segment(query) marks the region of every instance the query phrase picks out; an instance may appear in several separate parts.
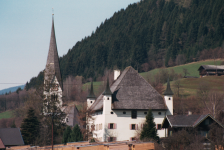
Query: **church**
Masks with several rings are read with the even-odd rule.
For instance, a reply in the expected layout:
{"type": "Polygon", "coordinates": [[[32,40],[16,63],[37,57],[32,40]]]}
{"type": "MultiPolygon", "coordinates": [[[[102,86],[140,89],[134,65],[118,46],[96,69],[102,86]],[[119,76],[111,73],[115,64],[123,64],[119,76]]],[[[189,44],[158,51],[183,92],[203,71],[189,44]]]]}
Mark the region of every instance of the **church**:
{"type": "MultiPolygon", "coordinates": [[[[51,30],[50,43],[47,60],[46,66],[44,72],[44,92],[43,94],[47,97],[45,98],[54,96],[57,99],[56,106],[61,109],[60,110],[66,114],[65,120],[64,121],[68,126],[72,126],[72,127],[76,124],[78,124],[77,115],[78,115],[78,111],[74,105],[63,106],[62,94],[63,90],[63,83],[60,71],[60,67],[58,53],[57,48],[55,31],[54,22],[54,13],[52,16],[52,26],[51,30]]],[[[44,102],[43,112],[45,115],[48,111],[47,109],[49,104],[48,102],[46,103],[44,102]]]]}
{"type": "Polygon", "coordinates": [[[87,97],[87,108],[93,112],[93,119],[88,120],[88,128],[91,128],[92,132],[92,136],[99,141],[122,141],[127,140],[131,141],[136,139],[136,135],[143,126],[148,110],[151,109],[153,113],[154,119],[157,129],[157,133],[159,137],[165,137],[167,134],[167,130],[162,128],[161,124],[162,124],[164,118],[168,115],[173,115],[173,93],[170,87],[170,84],[168,80],[166,91],[163,93],[164,97],[159,94],[142,76],[140,76],[136,70],[129,65],[120,75],[120,72],[115,70],[114,75],[114,80],[110,87],[108,79],[105,91],[97,98],[95,96],[93,92],[93,87],[91,83],[91,89],[89,94],[87,97]]]}

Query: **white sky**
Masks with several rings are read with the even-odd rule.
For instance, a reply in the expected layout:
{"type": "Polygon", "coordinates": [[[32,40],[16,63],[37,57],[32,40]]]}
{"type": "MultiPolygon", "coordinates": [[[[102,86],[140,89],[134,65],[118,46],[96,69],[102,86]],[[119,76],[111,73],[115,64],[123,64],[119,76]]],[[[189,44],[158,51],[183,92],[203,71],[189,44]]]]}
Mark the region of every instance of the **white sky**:
{"type": "Polygon", "coordinates": [[[68,50],[74,46],[76,42],[87,36],[91,35],[92,31],[95,31],[96,27],[100,25],[106,18],[110,18],[117,11],[123,8],[125,9],[128,5],[140,1],[138,0],[0,0],[0,62],[1,66],[0,79],[0,90],[10,87],[24,84],[33,77],[38,75],[39,72],[45,68],[49,46],[52,20],[52,8],[54,8],[54,20],[57,45],[59,56],[66,54],[68,50]]]}

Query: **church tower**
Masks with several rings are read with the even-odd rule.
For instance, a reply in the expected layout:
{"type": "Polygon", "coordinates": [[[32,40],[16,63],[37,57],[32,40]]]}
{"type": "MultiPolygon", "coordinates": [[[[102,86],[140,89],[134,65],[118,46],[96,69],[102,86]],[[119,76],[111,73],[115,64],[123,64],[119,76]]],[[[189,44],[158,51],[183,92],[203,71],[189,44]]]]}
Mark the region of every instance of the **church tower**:
{"type": "Polygon", "coordinates": [[[57,104],[56,104],[59,108],[62,107],[63,102],[62,101],[62,93],[63,87],[60,70],[58,53],[57,50],[56,39],[55,35],[54,22],[54,13],[52,16],[52,27],[51,32],[50,43],[47,60],[46,66],[44,72],[44,95],[47,97],[51,98],[53,97],[57,99],[57,104]]]}
{"type": "Polygon", "coordinates": [[[168,109],[168,111],[167,115],[173,115],[173,93],[170,87],[170,85],[169,78],[168,78],[166,91],[163,93],[166,105],[168,109]]]}

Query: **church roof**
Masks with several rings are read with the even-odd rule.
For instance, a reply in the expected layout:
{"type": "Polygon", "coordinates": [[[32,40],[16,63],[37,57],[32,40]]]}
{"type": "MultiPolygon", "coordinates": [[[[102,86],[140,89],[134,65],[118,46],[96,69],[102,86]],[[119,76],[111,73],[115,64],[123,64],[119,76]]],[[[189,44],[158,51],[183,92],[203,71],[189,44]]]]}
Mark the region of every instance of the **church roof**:
{"type": "Polygon", "coordinates": [[[173,93],[170,86],[169,77],[167,81],[167,86],[166,91],[162,94],[165,95],[173,95],[173,93]]]}
{"type": "MultiPolygon", "coordinates": [[[[142,77],[141,77],[135,69],[130,66],[129,65],[122,73],[119,77],[110,87],[110,89],[112,93],[112,109],[166,109],[163,97],[142,77]]],[[[91,109],[95,110],[99,110],[103,108],[103,94],[101,94],[94,103],[91,107],[91,109]]]]}
{"type": "Polygon", "coordinates": [[[60,70],[59,59],[57,49],[55,33],[54,24],[54,19],[52,15],[52,27],[51,32],[50,43],[48,55],[45,71],[45,80],[49,80],[51,82],[52,79],[53,81],[53,78],[55,75],[59,83],[61,88],[63,89],[62,81],[61,76],[60,70]]]}

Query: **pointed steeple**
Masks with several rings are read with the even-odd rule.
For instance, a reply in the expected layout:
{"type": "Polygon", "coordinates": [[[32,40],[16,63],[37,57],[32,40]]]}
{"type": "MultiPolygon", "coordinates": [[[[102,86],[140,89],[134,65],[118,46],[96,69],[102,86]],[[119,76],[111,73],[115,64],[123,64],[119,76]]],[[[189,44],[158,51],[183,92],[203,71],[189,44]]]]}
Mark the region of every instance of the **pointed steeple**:
{"type": "Polygon", "coordinates": [[[166,91],[162,94],[165,95],[173,95],[173,93],[170,87],[169,77],[167,81],[167,86],[166,91]]]}
{"type": "Polygon", "coordinates": [[[109,78],[107,76],[107,83],[106,88],[103,94],[104,95],[112,95],[112,93],[109,86],[109,78]]]}
{"type": "Polygon", "coordinates": [[[89,95],[88,94],[87,98],[96,98],[95,94],[94,96],[93,87],[93,82],[91,82],[91,87],[89,95]]]}
{"type": "Polygon", "coordinates": [[[57,49],[55,33],[54,24],[54,13],[52,16],[52,27],[51,32],[50,43],[48,55],[45,71],[45,80],[52,80],[53,78],[51,77],[55,75],[58,81],[61,88],[62,90],[63,88],[61,76],[59,63],[59,59],[57,49]],[[50,76],[50,79],[49,78],[50,76]]]}

